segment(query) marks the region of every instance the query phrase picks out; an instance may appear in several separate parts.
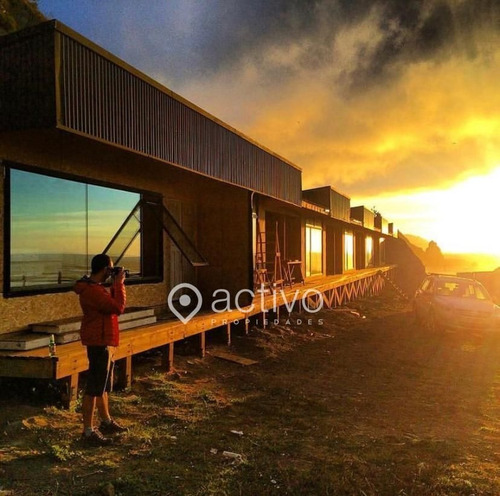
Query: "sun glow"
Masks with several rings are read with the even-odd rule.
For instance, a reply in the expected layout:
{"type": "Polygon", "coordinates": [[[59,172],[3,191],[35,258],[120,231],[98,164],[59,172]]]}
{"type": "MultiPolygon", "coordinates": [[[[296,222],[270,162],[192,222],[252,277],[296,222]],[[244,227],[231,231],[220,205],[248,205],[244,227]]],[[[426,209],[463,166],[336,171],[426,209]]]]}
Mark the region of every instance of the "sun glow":
{"type": "Polygon", "coordinates": [[[438,194],[435,201],[436,209],[436,218],[431,229],[433,238],[442,240],[442,244],[448,252],[469,253],[489,253],[500,257],[500,231],[495,217],[500,213],[500,166],[488,175],[472,177],[438,194]]]}
{"type": "Polygon", "coordinates": [[[391,222],[404,233],[417,235],[436,242],[445,253],[468,253],[493,255],[500,259],[500,233],[497,217],[500,213],[500,165],[487,174],[468,178],[446,189],[405,194],[389,197],[377,196],[361,199],[353,199],[352,206],[363,204],[369,208],[374,206],[391,222]]]}

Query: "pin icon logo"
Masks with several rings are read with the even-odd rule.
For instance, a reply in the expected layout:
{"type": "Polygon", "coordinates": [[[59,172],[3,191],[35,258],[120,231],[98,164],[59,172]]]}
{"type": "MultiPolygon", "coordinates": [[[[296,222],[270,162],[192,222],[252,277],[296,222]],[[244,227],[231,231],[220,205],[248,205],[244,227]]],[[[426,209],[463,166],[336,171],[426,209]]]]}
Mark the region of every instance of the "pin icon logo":
{"type": "MultiPolygon", "coordinates": [[[[194,285],[187,283],[180,283],[172,288],[168,296],[167,303],[170,310],[181,322],[185,324],[191,320],[197,313],[200,309],[202,305],[202,296],[200,292],[194,285]],[[173,300],[174,296],[178,291],[185,289],[189,289],[195,294],[196,298],[196,304],[194,309],[185,317],[174,307],[173,300]]],[[[190,305],[192,301],[192,297],[187,294],[182,294],[178,301],[182,307],[186,308],[190,305]]]]}

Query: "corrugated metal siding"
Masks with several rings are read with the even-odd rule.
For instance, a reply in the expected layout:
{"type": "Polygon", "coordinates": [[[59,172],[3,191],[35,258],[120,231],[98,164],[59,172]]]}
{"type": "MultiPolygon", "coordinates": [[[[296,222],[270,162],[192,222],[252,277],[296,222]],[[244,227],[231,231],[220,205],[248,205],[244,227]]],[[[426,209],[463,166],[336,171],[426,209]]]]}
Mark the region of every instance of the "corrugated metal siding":
{"type": "Polygon", "coordinates": [[[373,211],[366,209],[365,208],[364,214],[363,225],[368,228],[370,229],[374,229],[375,225],[375,215],[373,211]]]}
{"type": "Polygon", "coordinates": [[[330,210],[331,207],[330,202],[330,189],[329,185],[324,187],[315,188],[311,189],[302,191],[302,197],[306,202],[310,202],[325,209],[330,210]]]}
{"type": "Polygon", "coordinates": [[[330,196],[331,198],[331,217],[342,220],[348,222],[350,221],[350,200],[347,196],[342,195],[334,190],[331,190],[330,196]]]}
{"type": "Polygon", "coordinates": [[[11,130],[48,127],[54,127],[56,122],[55,113],[54,41],[54,33],[50,26],[44,25],[44,29],[30,30],[31,36],[11,35],[0,38],[0,130],[11,130]]]}
{"type": "Polygon", "coordinates": [[[313,203],[329,210],[329,215],[333,218],[342,220],[348,222],[350,221],[350,199],[334,190],[331,186],[325,186],[302,191],[302,193],[305,200],[313,203]]]}
{"type": "Polygon", "coordinates": [[[351,207],[351,217],[356,220],[360,221],[365,228],[374,229],[375,225],[375,216],[374,212],[370,210],[363,206],[351,207]]]}
{"type": "Polygon", "coordinates": [[[188,106],[100,54],[64,33],[60,33],[60,83],[61,105],[59,116],[60,125],[86,135],[174,164],[299,205],[301,201],[301,171],[188,106]]]}

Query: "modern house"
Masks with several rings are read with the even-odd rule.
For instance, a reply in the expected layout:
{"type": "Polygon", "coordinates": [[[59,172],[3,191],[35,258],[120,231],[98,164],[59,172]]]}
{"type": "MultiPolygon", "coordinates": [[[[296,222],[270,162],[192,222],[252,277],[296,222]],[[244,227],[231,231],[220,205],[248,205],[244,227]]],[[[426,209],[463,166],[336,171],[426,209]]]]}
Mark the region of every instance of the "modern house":
{"type": "MultiPolygon", "coordinates": [[[[252,214],[258,211],[261,198],[273,205],[301,208],[301,173],[300,169],[152,80],[58,22],[51,21],[0,39],[1,100],[0,131],[0,154],[3,172],[2,279],[2,314],[10,316],[0,322],[0,333],[38,320],[78,313],[77,299],[69,292],[74,280],[87,271],[89,258],[106,249],[118,262],[131,270],[129,301],[131,305],[162,306],[169,288],[182,281],[196,284],[205,295],[223,287],[232,292],[252,286],[254,249],[252,214]],[[37,305],[28,308],[36,295],[37,305]]],[[[294,257],[300,258],[299,248],[289,248],[294,257]]]]}
{"type": "MultiPolygon", "coordinates": [[[[71,291],[75,280],[88,272],[91,256],[103,252],[109,253],[117,264],[130,269],[127,293],[129,306],[153,308],[158,314],[167,310],[168,295],[178,284],[194,284],[205,300],[220,288],[232,295],[266,286],[272,290],[288,284],[353,273],[357,282],[366,276],[360,270],[402,262],[399,273],[420,268],[402,241],[389,234],[388,223],[362,207],[350,208],[350,199],[329,186],[302,191],[302,173],[300,168],[173,92],[59,22],[53,20],[0,38],[0,261],[0,335],[29,328],[30,324],[79,316],[80,310],[77,296],[71,291]]],[[[192,328],[191,332],[204,332],[208,327],[192,328]]],[[[329,289],[350,282],[333,282],[329,289]]]]}

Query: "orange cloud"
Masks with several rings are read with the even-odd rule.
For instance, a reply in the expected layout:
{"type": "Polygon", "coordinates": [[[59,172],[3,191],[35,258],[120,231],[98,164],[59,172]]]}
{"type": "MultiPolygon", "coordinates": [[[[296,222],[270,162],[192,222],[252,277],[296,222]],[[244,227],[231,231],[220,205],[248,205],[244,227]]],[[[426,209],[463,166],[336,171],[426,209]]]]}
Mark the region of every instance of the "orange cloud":
{"type": "Polygon", "coordinates": [[[347,26],[337,35],[329,48],[330,62],[311,67],[298,64],[311,49],[312,39],[300,40],[285,46],[275,45],[260,55],[248,56],[235,66],[200,83],[190,84],[186,94],[195,101],[210,102],[205,108],[301,167],[305,188],[329,183],[351,194],[363,194],[447,186],[464,177],[492,170],[500,159],[500,93],[497,89],[500,63],[499,36],[487,31],[476,39],[478,53],[472,58],[459,46],[449,48],[446,56],[399,63],[394,75],[380,82],[351,90],[346,87],[345,79],[363,64],[363,57],[370,61],[381,39],[379,11],[375,11],[356,24],[347,26]],[[283,79],[270,80],[266,73],[278,71],[280,75],[288,71],[291,75],[283,79]]]}

